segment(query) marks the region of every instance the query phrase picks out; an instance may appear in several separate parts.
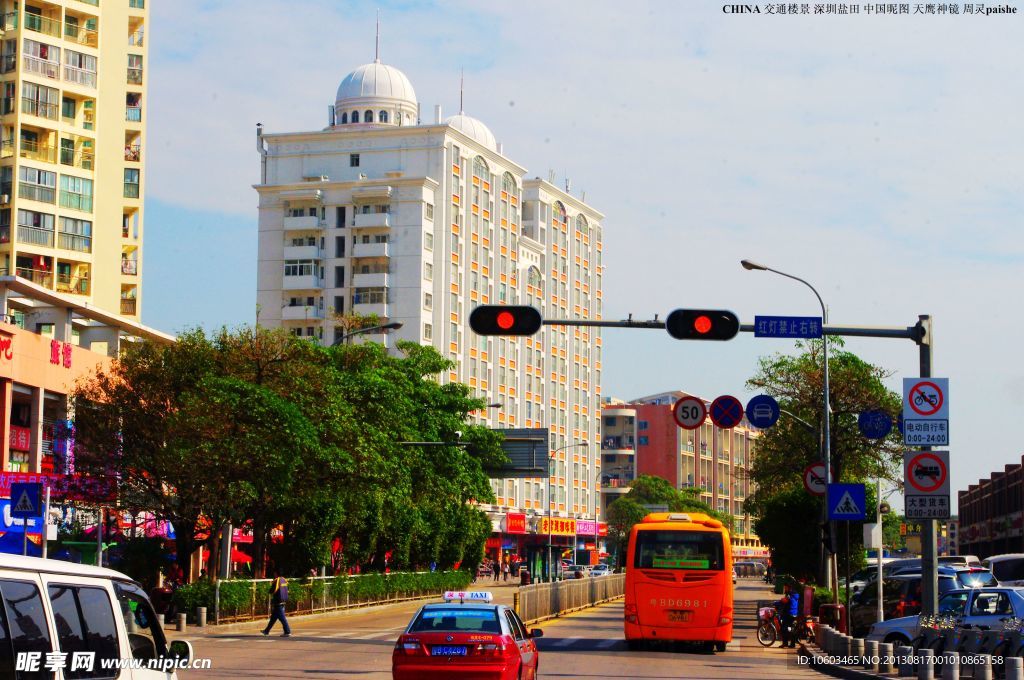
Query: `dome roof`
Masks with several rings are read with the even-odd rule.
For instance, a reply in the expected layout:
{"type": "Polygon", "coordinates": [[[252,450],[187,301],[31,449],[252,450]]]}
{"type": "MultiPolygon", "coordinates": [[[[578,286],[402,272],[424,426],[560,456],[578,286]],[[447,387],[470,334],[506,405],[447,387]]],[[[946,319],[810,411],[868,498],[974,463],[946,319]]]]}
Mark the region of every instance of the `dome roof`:
{"type": "Polygon", "coordinates": [[[404,73],[394,67],[382,64],[378,61],[360,66],[345,77],[338,88],[336,100],[340,103],[344,100],[368,98],[383,98],[401,100],[414,104],[418,101],[411,83],[404,73]]]}
{"type": "Polygon", "coordinates": [[[485,146],[492,151],[497,151],[497,144],[494,136],[487,126],[479,120],[461,113],[447,119],[446,124],[462,132],[485,146]]]}

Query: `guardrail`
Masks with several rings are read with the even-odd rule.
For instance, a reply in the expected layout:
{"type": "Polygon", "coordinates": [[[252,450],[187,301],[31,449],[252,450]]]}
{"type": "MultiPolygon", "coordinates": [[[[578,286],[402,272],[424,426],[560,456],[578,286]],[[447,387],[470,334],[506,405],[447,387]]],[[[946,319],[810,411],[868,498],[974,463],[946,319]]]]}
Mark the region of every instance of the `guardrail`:
{"type": "Polygon", "coordinates": [[[562,614],[586,608],[624,596],[625,574],[610,574],[612,575],[567,580],[550,583],[541,583],[520,587],[515,595],[515,608],[521,619],[527,624],[556,617],[562,614]]]}

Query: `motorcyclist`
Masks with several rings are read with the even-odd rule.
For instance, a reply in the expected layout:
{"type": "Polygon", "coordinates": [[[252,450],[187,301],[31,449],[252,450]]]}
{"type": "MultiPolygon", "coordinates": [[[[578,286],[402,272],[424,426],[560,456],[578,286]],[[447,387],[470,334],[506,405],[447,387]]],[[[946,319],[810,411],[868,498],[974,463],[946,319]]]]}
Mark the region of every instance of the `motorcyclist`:
{"type": "Polygon", "coordinates": [[[776,607],[779,612],[782,641],[782,647],[795,647],[796,639],[794,628],[794,623],[799,611],[799,599],[800,595],[788,583],[784,585],[783,597],[776,603],[776,607]]]}

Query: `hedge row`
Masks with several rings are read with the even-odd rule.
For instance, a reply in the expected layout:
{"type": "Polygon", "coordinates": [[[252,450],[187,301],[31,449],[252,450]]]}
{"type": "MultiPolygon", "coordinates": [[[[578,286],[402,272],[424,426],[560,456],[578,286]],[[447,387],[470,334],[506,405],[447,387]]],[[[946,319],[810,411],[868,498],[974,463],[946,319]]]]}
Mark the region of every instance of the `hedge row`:
{"type": "MultiPolygon", "coordinates": [[[[329,606],[339,606],[347,603],[357,603],[465,589],[471,582],[472,576],[468,571],[459,571],[385,574],[375,573],[353,576],[342,575],[329,579],[298,579],[289,581],[289,609],[306,609],[312,602],[318,607],[326,599],[329,606]]],[[[253,607],[262,612],[270,596],[271,582],[246,580],[223,580],[220,586],[220,608],[222,615],[233,615],[253,607]]],[[[215,585],[206,579],[180,587],[173,596],[180,611],[192,614],[196,607],[206,606],[210,617],[214,612],[215,585]]]]}

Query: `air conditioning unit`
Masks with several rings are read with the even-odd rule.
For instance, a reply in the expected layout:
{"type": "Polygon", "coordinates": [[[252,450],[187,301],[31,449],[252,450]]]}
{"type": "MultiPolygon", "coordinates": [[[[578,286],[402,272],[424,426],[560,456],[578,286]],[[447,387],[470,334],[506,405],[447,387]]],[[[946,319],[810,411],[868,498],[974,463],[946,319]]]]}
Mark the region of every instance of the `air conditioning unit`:
{"type": "Polygon", "coordinates": [[[6,205],[10,203],[10,194],[0,194],[0,205],[6,205]]]}

